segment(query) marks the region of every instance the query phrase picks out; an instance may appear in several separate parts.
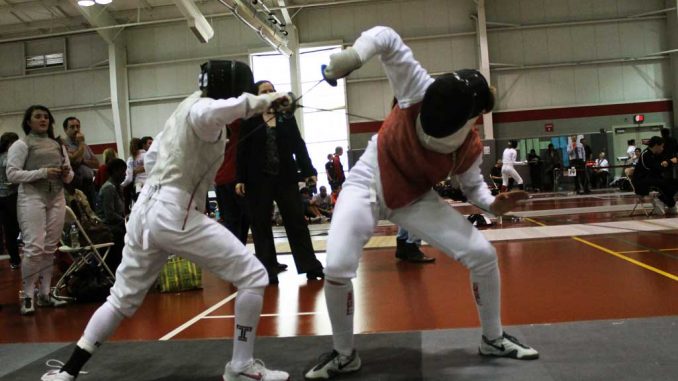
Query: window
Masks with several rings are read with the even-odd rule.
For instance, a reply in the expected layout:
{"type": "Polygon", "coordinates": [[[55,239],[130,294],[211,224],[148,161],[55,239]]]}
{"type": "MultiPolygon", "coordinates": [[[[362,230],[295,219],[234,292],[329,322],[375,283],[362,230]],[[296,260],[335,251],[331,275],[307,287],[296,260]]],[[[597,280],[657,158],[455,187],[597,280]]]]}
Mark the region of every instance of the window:
{"type": "Polygon", "coordinates": [[[26,69],[30,70],[51,67],[56,67],[63,66],[64,60],[63,53],[55,53],[51,54],[37,55],[26,57],[26,69]]]}
{"type": "MultiPolygon", "coordinates": [[[[329,62],[329,56],[342,50],[339,45],[319,47],[300,49],[300,70],[301,94],[296,94],[297,97],[304,95],[301,101],[304,127],[303,136],[312,162],[318,173],[318,186],[325,185],[329,189],[325,168],[328,154],[334,153],[335,147],[341,146],[346,154],[348,150],[348,123],[346,115],[345,81],[339,79],[337,87],[331,87],[325,82],[319,83],[322,78],[320,66],[329,62]]],[[[291,91],[290,67],[288,57],[272,52],[254,54],[250,56],[251,65],[255,80],[268,80],[273,83],[277,91],[286,92],[291,91]]],[[[341,158],[344,169],[348,170],[348,157],[345,153],[341,158]]]]}

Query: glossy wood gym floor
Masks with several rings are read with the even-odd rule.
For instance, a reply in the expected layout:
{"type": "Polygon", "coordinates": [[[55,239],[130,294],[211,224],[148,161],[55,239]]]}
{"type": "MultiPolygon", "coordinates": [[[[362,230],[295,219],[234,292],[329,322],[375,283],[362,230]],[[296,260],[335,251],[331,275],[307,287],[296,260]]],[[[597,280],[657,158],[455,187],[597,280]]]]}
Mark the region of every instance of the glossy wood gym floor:
{"type": "MultiPolygon", "coordinates": [[[[502,277],[502,316],[504,325],[549,323],[678,315],[678,219],[673,216],[645,216],[642,211],[629,215],[636,201],[632,195],[613,192],[582,196],[544,195],[538,194],[519,208],[516,218],[507,218],[484,231],[496,245],[502,277]],[[602,226],[615,228],[606,234],[592,234],[602,226]]],[[[435,264],[419,265],[399,262],[393,257],[396,227],[384,222],[378,226],[372,243],[365,251],[357,278],[354,282],[356,303],[356,331],[361,333],[423,330],[479,326],[470,289],[468,273],[462,266],[430,246],[422,247],[425,253],[436,258],[435,264]]],[[[158,340],[224,338],[232,336],[234,298],[237,289],[205,272],[204,289],[174,294],[161,294],[152,290],[135,316],[125,321],[111,340],[158,340]]],[[[9,270],[8,260],[0,260],[0,343],[57,342],[72,342],[78,339],[97,304],[77,304],[58,309],[37,309],[35,316],[20,316],[17,296],[21,272],[9,270]]],[[[280,275],[280,285],[267,288],[259,331],[260,336],[330,335],[321,281],[306,281],[304,276],[288,271],[280,275]]],[[[310,225],[315,244],[321,249],[326,238],[327,225],[310,225]]],[[[474,207],[461,203],[450,204],[464,214],[477,212],[474,207]]],[[[284,231],[275,228],[280,251],[285,251],[284,231]]],[[[278,259],[294,268],[291,256],[281,254],[278,259]]],[[[321,250],[317,255],[324,262],[324,254],[321,250]]]]}

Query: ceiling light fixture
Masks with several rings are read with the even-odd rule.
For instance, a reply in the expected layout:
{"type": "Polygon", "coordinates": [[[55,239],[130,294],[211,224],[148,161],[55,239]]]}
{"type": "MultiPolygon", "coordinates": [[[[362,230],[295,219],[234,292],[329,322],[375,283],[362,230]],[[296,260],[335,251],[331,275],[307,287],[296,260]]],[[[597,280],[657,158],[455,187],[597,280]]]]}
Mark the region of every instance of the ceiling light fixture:
{"type": "Polygon", "coordinates": [[[95,3],[95,1],[91,0],[78,0],[78,5],[83,6],[81,7],[86,7],[93,6],[95,3]]]}

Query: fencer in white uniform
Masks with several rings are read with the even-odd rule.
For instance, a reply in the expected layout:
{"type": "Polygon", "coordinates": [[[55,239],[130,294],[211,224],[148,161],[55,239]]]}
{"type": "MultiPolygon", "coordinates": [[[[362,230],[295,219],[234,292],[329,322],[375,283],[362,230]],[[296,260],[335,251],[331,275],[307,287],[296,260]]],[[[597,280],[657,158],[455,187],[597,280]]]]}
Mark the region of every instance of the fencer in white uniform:
{"type": "Polygon", "coordinates": [[[515,143],[509,140],[508,147],[504,149],[502,157],[502,184],[501,191],[504,192],[508,190],[509,180],[512,177],[520,190],[524,189],[523,180],[514,167],[515,164],[519,163],[517,157],[517,152],[515,148],[515,143]]]}
{"type": "Polygon", "coordinates": [[[493,108],[494,96],[483,76],[475,70],[462,70],[433,79],[417,61],[396,32],[386,27],[375,27],[361,34],[352,47],[332,56],[323,73],[328,82],[344,77],[374,56],[379,56],[398,102],[349,174],[336,205],[327,243],[326,280],[324,290],[333,333],[333,350],[323,356],[305,375],[308,380],[325,379],[360,369],[362,363],[353,344],[353,284],[364,245],[372,235],[379,218],[386,218],[428,242],[468,268],[482,327],[481,354],[526,359],[538,358],[538,352],[503,332],[500,320],[500,281],[495,249],[463,215],[451,208],[432,190],[432,186],[451,173],[457,175],[464,193],[470,201],[484,209],[501,214],[511,209],[519,199],[527,197],[524,192],[504,193],[495,199],[484,182],[480,170],[482,144],[474,125],[477,117],[493,108]]]}
{"type": "Polygon", "coordinates": [[[48,108],[38,105],[27,108],[21,125],[27,136],[13,144],[8,151],[7,168],[6,172],[8,181],[19,184],[17,204],[17,214],[24,244],[22,267],[22,289],[20,297],[20,313],[26,315],[34,313],[36,304],[40,306],[59,306],[65,304],[51,296],[50,291],[54,257],[64,225],[65,211],[65,202],[63,188],[63,182],[68,183],[73,179],[73,174],[65,147],[55,138],[53,133],[54,119],[48,108]],[[34,289],[39,280],[38,298],[34,298],[34,289]]]}
{"type": "Polygon", "coordinates": [[[224,227],[204,214],[205,197],[216,172],[222,163],[227,136],[226,125],[240,118],[249,118],[270,108],[272,104],[290,102],[289,97],[278,93],[256,96],[243,92],[254,85],[252,74],[248,66],[236,61],[210,61],[203,65],[200,79],[201,89],[184,100],[166,122],[164,129],[155,139],[145,158],[145,166],[149,176],[133,209],[128,223],[122,262],[116,273],[116,281],[106,302],[94,313],[68,362],[59,370],[54,370],[44,374],[42,380],[73,380],[89,357],[115,330],[125,317],[131,317],[139,307],[170,253],[186,258],[238,287],[238,295],[235,302],[235,324],[232,359],[225,367],[223,377],[224,381],[243,380],[288,380],[289,374],[267,369],[260,360],[253,360],[253,348],[263,300],[264,289],[268,284],[267,272],[252,252],[224,227]]]}

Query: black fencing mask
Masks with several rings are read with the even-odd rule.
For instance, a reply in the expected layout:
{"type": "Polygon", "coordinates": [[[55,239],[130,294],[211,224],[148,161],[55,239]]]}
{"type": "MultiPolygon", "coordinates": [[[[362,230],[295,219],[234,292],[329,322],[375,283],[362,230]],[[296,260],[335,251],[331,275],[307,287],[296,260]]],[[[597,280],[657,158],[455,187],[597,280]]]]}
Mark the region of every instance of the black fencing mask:
{"type": "Polygon", "coordinates": [[[423,131],[428,135],[437,138],[449,136],[465,126],[469,120],[478,117],[482,112],[491,110],[494,106],[494,97],[490,90],[487,82],[479,71],[471,69],[464,69],[438,77],[427,89],[422,104],[420,118],[423,131]]]}
{"type": "Polygon", "coordinates": [[[243,92],[251,90],[254,84],[253,75],[248,65],[239,61],[221,60],[211,60],[201,65],[201,73],[199,79],[199,88],[204,91],[206,96],[215,99],[225,99],[240,96],[243,92]]]}

